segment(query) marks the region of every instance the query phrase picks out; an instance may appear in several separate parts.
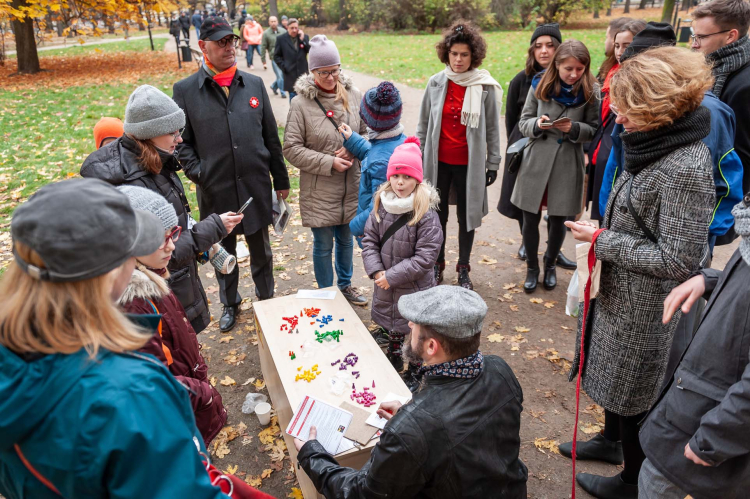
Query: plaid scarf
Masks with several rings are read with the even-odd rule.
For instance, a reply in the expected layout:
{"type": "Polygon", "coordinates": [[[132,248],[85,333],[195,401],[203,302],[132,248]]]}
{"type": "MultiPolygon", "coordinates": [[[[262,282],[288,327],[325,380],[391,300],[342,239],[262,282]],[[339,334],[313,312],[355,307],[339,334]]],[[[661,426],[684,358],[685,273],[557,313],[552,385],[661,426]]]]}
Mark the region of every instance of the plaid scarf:
{"type": "Polygon", "coordinates": [[[204,69],[222,89],[228,98],[229,94],[229,89],[236,73],[237,67],[236,62],[229,68],[221,72],[218,71],[206,57],[204,57],[204,63],[203,67],[204,69]]]}
{"type": "Polygon", "coordinates": [[[709,55],[708,59],[714,63],[713,72],[715,80],[712,93],[720,98],[725,84],[729,76],[750,61],[750,41],[747,34],[737,41],[725,46],[709,55]]]}
{"type": "Polygon", "coordinates": [[[483,369],[483,356],[479,350],[475,353],[467,357],[439,364],[427,366],[423,366],[419,368],[420,373],[429,376],[441,376],[466,379],[477,378],[483,369]]]}

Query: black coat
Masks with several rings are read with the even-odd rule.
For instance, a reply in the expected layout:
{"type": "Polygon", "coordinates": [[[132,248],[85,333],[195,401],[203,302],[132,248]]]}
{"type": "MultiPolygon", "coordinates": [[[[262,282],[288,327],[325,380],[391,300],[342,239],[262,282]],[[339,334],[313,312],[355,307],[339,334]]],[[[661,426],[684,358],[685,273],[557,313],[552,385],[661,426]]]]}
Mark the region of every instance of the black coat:
{"type": "Polygon", "coordinates": [[[526,499],[527,468],[519,458],[520,439],[519,434],[523,395],[517,379],[505,361],[495,356],[484,356],[484,371],[475,379],[462,379],[439,376],[426,376],[424,387],[414,395],[413,401],[403,406],[387,424],[366,465],[360,470],[340,467],[317,440],[308,441],[300,450],[298,458],[300,464],[320,492],[327,498],[348,499],[412,498],[457,499],[489,498],[500,499],[526,499]]]}
{"type": "MultiPolygon", "coordinates": [[[[518,126],[522,110],[524,106],[528,92],[531,87],[533,75],[528,76],[523,69],[510,81],[506,101],[505,118],[507,143],[506,148],[523,137],[518,126]]],[[[511,196],[514,189],[518,173],[511,175],[508,171],[508,154],[506,158],[502,182],[500,199],[497,208],[500,213],[507,217],[518,220],[522,220],[522,211],[510,201],[511,196]]]]}
{"type": "Polygon", "coordinates": [[[668,382],[641,429],[640,440],[645,454],[658,470],[677,486],[697,499],[744,499],[750,489],[750,367],[750,317],[747,306],[750,301],[750,269],[737,250],[722,272],[712,269],[702,270],[708,301],[698,329],[676,369],[667,373],[668,382]],[[688,442],[696,455],[713,466],[707,467],[697,465],[683,456],[684,448],[688,442]]]}
{"type": "Polygon", "coordinates": [[[602,222],[604,214],[599,212],[599,196],[603,181],[603,177],[612,147],[612,132],[614,128],[616,117],[611,111],[602,123],[601,118],[602,104],[600,103],[598,115],[600,119],[600,125],[588,147],[587,154],[589,158],[588,174],[589,178],[586,195],[587,203],[591,202],[591,218],[602,222]],[[595,164],[592,160],[597,147],[599,148],[595,164]]]}
{"type": "Polygon", "coordinates": [[[191,25],[191,18],[189,17],[185,14],[181,14],[179,18],[180,26],[181,24],[182,29],[186,30],[190,30],[189,29],[191,25]]]}
{"type": "Polygon", "coordinates": [[[168,268],[170,272],[168,283],[184,308],[188,318],[196,332],[202,331],[210,323],[210,315],[207,298],[198,274],[197,255],[208,250],[214,244],[222,240],[228,234],[218,215],[211,215],[188,230],[188,221],[190,210],[183,186],[176,172],[181,168],[175,156],[163,155],[163,166],[160,174],[152,174],[144,170],[138,162],[140,151],[135,142],[126,135],[90,154],[82,165],[80,173],[84,178],[98,178],[116,186],[123,185],[133,185],[146,188],[164,196],[175,209],[182,232],[177,242],[168,268]]]}
{"type": "Polygon", "coordinates": [[[272,223],[272,194],[271,175],[275,190],[285,190],[291,188],[284,160],[276,121],[263,82],[260,78],[238,70],[230,87],[229,99],[203,68],[193,75],[176,83],[173,90],[173,99],[186,113],[186,124],[182,143],[177,146],[178,157],[188,178],[197,185],[197,196],[202,220],[214,213],[236,212],[251,196],[253,201],[244,212],[244,220],[235,229],[235,233],[252,234],[272,223]]]}
{"type": "Polygon", "coordinates": [[[308,73],[308,66],[307,55],[310,49],[309,38],[306,34],[301,41],[299,38],[292,39],[288,32],[277,37],[274,51],[273,60],[282,71],[284,80],[284,91],[289,92],[294,92],[294,85],[300,76],[308,73]],[[298,45],[297,49],[294,45],[298,45]]]}
{"type": "Polygon", "coordinates": [[[721,93],[720,100],[728,105],[734,112],[736,120],[736,127],[734,147],[744,167],[743,184],[743,192],[747,193],[750,189],[750,110],[749,106],[750,100],[750,63],[747,63],[728,78],[724,85],[721,93]]]}

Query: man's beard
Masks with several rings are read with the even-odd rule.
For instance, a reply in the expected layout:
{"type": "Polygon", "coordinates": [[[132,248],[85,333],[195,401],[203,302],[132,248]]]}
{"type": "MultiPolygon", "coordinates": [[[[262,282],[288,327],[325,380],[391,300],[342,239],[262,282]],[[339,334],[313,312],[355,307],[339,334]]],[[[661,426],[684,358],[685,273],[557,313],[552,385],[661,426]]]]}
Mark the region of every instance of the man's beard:
{"type": "Polygon", "coordinates": [[[419,338],[418,345],[416,350],[412,349],[411,342],[411,333],[405,337],[404,342],[402,346],[402,357],[404,361],[413,364],[421,364],[423,361],[422,355],[424,354],[424,349],[422,343],[421,338],[419,338]]]}

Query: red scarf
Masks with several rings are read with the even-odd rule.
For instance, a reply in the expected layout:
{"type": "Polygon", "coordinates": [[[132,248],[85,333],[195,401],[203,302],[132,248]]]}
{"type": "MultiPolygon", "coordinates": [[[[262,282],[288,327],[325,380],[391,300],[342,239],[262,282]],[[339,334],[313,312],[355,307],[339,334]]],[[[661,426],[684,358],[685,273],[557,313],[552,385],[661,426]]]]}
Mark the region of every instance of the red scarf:
{"type": "Polygon", "coordinates": [[[222,87],[227,89],[224,91],[228,93],[228,88],[231,84],[234,79],[237,69],[236,62],[229,68],[223,71],[219,72],[208,59],[209,58],[205,57],[205,64],[209,71],[214,81],[222,87]]]}
{"type": "MultiPolygon", "coordinates": [[[[619,69],[619,64],[615,64],[610,70],[605,78],[601,91],[603,95],[601,111],[601,121],[603,125],[610,113],[610,86],[611,80],[614,75],[619,69]]],[[[592,163],[596,166],[598,155],[601,145],[601,140],[595,150],[592,156],[592,163]]]]}

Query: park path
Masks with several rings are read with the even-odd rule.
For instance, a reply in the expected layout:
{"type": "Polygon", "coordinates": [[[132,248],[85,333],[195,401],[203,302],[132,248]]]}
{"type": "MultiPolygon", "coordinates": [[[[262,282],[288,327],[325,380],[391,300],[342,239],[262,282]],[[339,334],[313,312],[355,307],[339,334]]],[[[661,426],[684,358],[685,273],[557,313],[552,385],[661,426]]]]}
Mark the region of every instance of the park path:
{"type": "MultiPolygon", "coordinates": [[[[93,41],[87,41],[84,46],[106,44],[127,41],[149,39],[148,34],[143,36],[139,36],[129,37],[128,39],[122,38],[116,38],[93,41]]],[[[70,43],[38,47],[37,52],[62,49],[68,49],[74,47],[79,47],[83,45],[73,42],[70,43]]],[[[171,36],[169,34],[162,33],[158,34],[153,34],[151,38],[166,38],[171,36]]],[[[15,50],[6,52],[9,55],[17,54],[15,50]]],[[[174,46],[174,42],[172,40],[172,45],[174,46]]],[[[174,47],[172,49],[174,52],[174,47]]]]}

